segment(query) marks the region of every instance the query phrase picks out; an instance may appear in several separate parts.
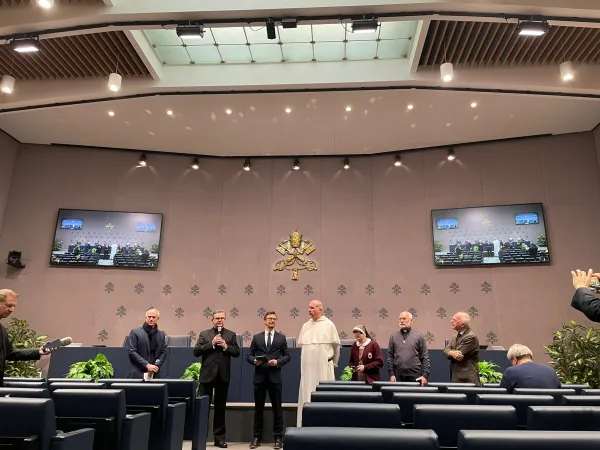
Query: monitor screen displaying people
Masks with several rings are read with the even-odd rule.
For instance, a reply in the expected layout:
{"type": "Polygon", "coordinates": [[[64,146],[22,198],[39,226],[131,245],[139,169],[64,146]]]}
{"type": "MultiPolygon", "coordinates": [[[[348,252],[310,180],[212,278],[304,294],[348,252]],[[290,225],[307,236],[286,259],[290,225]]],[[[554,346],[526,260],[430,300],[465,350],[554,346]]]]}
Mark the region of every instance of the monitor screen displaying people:
{"type": "Polygon", "coordinates": [[[52,266],[100,267],[154,269],[158,267],[163,216],[159,213],[146,213],[88,210],[59,209],[50,261],[52,266]]]}
{"type": "Polygon", "coordinates": [[[544,218],[543,207],[541,203],[461,208],[432,211],[432,225],[434,260],[435,266],[450,266],[508,264],[537,264],[550,262],[550,254],[544,218]]]}

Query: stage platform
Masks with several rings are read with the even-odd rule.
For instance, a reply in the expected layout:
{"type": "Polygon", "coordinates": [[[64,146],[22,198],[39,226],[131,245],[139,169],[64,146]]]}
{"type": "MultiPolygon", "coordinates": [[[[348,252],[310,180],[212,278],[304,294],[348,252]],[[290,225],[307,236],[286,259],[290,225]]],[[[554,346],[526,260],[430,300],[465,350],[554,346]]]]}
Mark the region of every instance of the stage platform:
{"type": "MultiPolygon", "coordinates": [[[[114,366],[114,378],[126,378],[130,365],[127,350],[121,347],[62,347],[51,355],[49,364],[48,377],[57,378],[64,377],[73,363],[94,358],[99,353],[103,353],[114,366]]],[[[232,359],[231,376],[228,397],[228,403],[248,403],[253,405],[253,382],[254,366],[248,362],[249,348],[243,348],[240,357],[232,359]]],[[[298,400],[298,392],[300,377],[300,348],[290,348],[290,354],[291,358],[289,363],[282,368],[283,384],[283,402],[287,404],[295,404],[298,400]]],[[[180,378],[189,365],[201,359],[193,357],[193,348],[183,347],[169,347],[167,359],[161,370],[161,378],[180,378]]],[[[431,373],[429,382],[450,382],[449,361],[444,357],[442,349],[430,349],[431,373]]],[[[480,355],[480,360],[492,361],[500,366],[500,371],[504,371],[510,364],[506,357],[506,351],[500,350],[481,350],[480,355]]],[[[350,347],[343,347],[341,351],[340,363],[336,371],[336,380],[340,376],[343,370],[348,364],[350,353],[350,347]]],[[[385,364],[380,372],[382,381],[390,380],[385,364]]],[[[387,355],[387,349],[383,349],[384,362],[387,355]]]]}

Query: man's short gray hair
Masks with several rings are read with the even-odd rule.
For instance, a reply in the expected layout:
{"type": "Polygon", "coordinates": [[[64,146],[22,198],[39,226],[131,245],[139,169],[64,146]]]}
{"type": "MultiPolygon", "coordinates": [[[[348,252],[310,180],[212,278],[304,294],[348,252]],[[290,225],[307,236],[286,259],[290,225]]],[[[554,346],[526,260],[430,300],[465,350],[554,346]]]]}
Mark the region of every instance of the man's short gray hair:
{"type": "Polygon", "coordinates": [[[510,361],[515,360],[519,360],[528,357],[533,358],[533,354],[531,350],[527,346],[520,344],[513,344],[509,349],[507,353],[507,359],[510,361]]]}
{"type": "Polygon", "coordinates": [[[0,302],[4,302],[10,298],[18,298],[18,294],[12,290],[10,289],[0,289],[0,302]]]}
{"type": "Polygon", "coordinates": [[[463,311],[461,311],[456,313],[456,314],[459,318],[459,319],[464,325],[469,326],[470,326],[470,322],[471,318],[469,314],[463,311]]]}
{"type": "Polygon", "coordinates": [[[214,311],[212,315],[213,319],[216,314],[225,313],[225,310],[221,309],[218,309],[214,311]]]}

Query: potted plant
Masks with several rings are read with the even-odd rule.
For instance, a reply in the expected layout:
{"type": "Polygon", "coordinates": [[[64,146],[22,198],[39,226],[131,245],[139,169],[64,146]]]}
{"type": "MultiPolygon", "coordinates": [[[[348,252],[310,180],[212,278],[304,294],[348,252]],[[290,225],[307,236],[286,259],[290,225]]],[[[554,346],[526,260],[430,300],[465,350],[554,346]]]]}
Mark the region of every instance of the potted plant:
{"type": "Polygon", "coordinates": [[[193,363],[185,369],[184,374],[179,379],[190,379],[196,381],[197,393],[196,391],[197,396],[200,396],[200,379],[201,363],[193,363]]]}
{"type": "Polygon", "coordinates": [[[536,239],[537,245],[540,247],[547,247],[548,243],[547,239],[545,235],[539,235],[536,239]]]}
{"type": "Polygon", "coordinates": [[[95,383],[100,379],[106,379],[114,377],[114,371],[113,367],[104,354],[98,353],[95,358],[87,361],[78,362],[71,365],[69,371],[66,375],[66,378],[77,379],[92,379],[95,383]]]}
{"type": "Polygon", "coordinates": [[[153,253],[159,254],[159,243],[153,243],[152,245],[151,243],[150,252],[153,253]]]}
{"type": "Polygon", "coordinates": [[[571,384],[587,384],[592,388],[600,388],[600,330],[579,325],[575,321],[571,321],[567,324],[563,324],[562,329],[554,333],[553,342],[544,348],[550,358],[550,362],[562,383],[571,384]]]}
{"type": "Polygon", "coordinates": [[[434,240],[433,244],[434,250],[434,252],[442,252],[443,250],[443,244],[441,240],[434,240]]]}
{"type": "Polygon", "coordinates": [[[58,239],[55,239],[53,245],[53,251],[61,251],[63,246],[63,241],[58,239]]]}
{"type": "Polygon", "coordinates": [[[499,368],[499,366],[492,362],[486,361],[479,361],[478,366],[479,376],[481,383],[499,383],[502,378],[502,374],[494,369],[499,368]]]}
{"type": "MultiPolygon", "coordinates": [[[[47,336],[39,336],[30,326],[26,320],[21,320],[16,318],[12,318],[6,329],[9,339],[15,349],[39,349],[45,344],[47,336]]],[[[6,361],[5,376],[10,377],[32,378],[41,377],[40,370],[36,365],[36,361],[6,361]]]]}
{"type": "Polygon", "coordinates": [[[346,366],[343,371],[340,377],[339,378],[340,381],[350,381],[352,378],[353,373],[352,372],[349,366],[346,366]]]}

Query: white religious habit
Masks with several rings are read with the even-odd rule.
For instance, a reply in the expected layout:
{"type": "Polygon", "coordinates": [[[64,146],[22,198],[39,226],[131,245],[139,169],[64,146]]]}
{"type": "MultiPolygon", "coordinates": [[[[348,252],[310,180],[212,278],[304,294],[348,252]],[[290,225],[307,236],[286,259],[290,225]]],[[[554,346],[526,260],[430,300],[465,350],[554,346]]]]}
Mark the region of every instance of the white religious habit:
{"type": "Polygon", "coordinates": [[[324,316],[316,320],[311,319],[303,325],[297,342],[301,347],[301,375],[298,399],[297,426],[300,427],[302,423],[302,410],[304,403],[310,402],[312,392],[314,392],[319,381],[335,380],[334,368],[337,367],[340,355],[340,339],[334,323],[324,316]]]}

